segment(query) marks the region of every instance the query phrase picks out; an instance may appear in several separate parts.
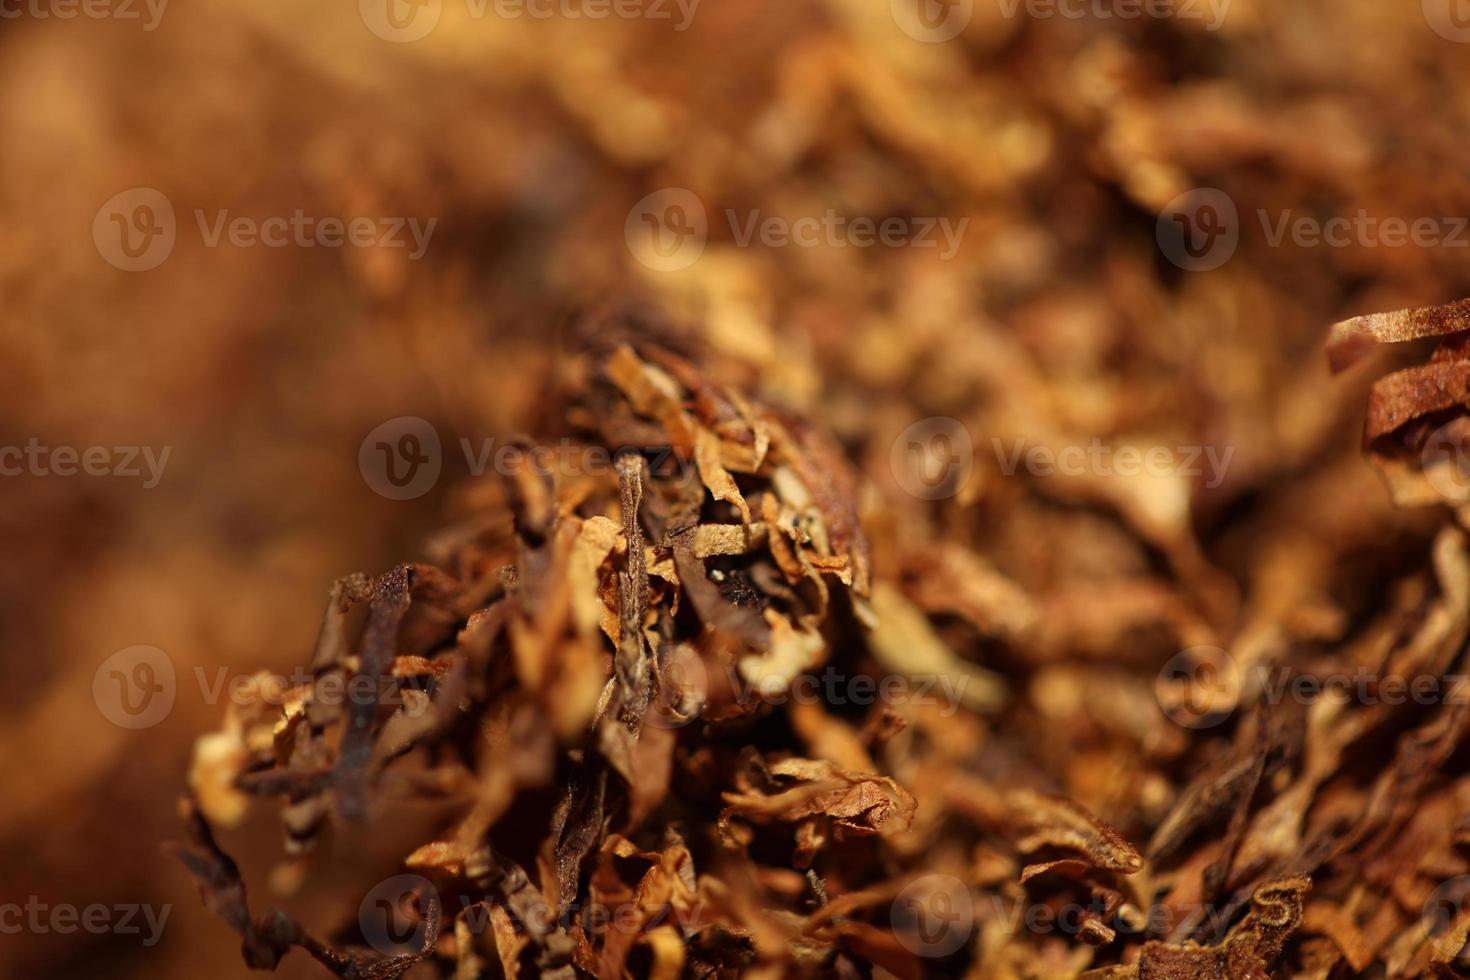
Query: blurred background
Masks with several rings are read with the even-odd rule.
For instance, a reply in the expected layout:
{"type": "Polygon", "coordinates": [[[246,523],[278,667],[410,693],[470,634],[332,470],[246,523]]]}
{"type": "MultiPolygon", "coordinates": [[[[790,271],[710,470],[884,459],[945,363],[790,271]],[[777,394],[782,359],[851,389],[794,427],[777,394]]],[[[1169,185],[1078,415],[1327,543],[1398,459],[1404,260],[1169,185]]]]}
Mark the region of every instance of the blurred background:
{"type": "MultiPolygon", "coordinates": [[[[1385,535],[1409,530],[1357,453],[1365,377],[1329,378],[1320,348],[1327,325],[1346,316],[1470,295],[1467,169],[1470,22],[1456,2],[1181,0],[1175,3],[887,0],[366,1],[356,4],[7,0],[0,6],[0,447],[37,447],[1,478],[0,752],[7,778],[0,818],[0,902],[43,907],[144,904],[167,918],[160,930],[21,928],[0,919],[0,976],[243,977],[236,937],[204,911],[184,870],[157,849],[176,829],[191,744],[224,710],[203,683],[306,662],[332,580],[423,555],[430,534],[461,516],[471,467],[457,442],[559,434],[559,367],[591,312],[612,308],[679,334],[774,402],[823,420],[876,481],[890,480],[889,449],[904,427],[927,417],[959,418],[974,438],[975,474],[945,512],[1015,577],[1045,590],[1050,538],[1016,507],[991,438],[1234,447],[1228,475],[1149,490],[1046,485],[1052,507],[1108,500],[1066,518],[1098,544],[1089,576],[1231,574],[1233,520],[1290,481],[1329,483],[1385,535]],[[392,499],[359,456],[368,433],[404,415],[427,420],[442,439],[442,474],[413,499],[392,499]],[[108,658],[139,644],[164,651],[177,683],[171,707],[142,727],[124,727],[106,696],[108,658]],[[1357,215],[1435,219],[1436,241],[1323,243],[1276,228],[1357,215]],[[358,221],[359,241],[334,240],[329,220],[358,221]],[[93,446],[96,473],[66,471],[93,446]],[[877,243],[858,218],[892,229],[877,243]],[[1114,542],[1124,525],[1148,543],[1114,542]]],[[[327,875],[282,901],[326,932],[354,910],[323,906],[335,883],[391,874],[391,855],[348,833],[331,841],[327,875]]],[[[263,897],[280,827],[263,811],[229,844],[263,897]]],[[[319,975],[299,952],[282,964],[281,976],[319,975]]]]}

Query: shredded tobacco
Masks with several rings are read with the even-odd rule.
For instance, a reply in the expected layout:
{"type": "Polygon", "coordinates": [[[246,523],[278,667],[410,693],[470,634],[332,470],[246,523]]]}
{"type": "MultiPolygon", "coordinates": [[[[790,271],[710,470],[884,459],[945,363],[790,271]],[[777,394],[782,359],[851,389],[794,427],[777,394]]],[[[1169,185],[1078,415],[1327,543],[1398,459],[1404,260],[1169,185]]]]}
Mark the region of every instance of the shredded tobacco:
{"type": "MultiPolygon", "coordinates": [[[[475,505],[493,515],[437,551],[438,567],[405,563],[371,582],[356,574],[333,585],[306,685],[263,707],[231,708],[222,730],[199,740],[185,809],[192,842],[176,847],[212,910],[240,935],[247,965],[270,969],[295,945],[340,977],[867,975],[899,976],[1225,978],[1459,975],[1470,919],[1441,883],[1466,873],[1470,784],[1456,773],[1470,717],[1463,698],[1273,697],[1271,686],[1327,676],[1344,662],[1383,678],[1458,676],[1470,619],[1470,558],[1465,530],[1451,522],[1438,529],[1422,564],[1384,585],[1384,604],[1350,609],[1333,598],[1336,560],[1355,547],[1320,532],[1338,518],[1325,504],[1308,531],[1281,524],[1251,575],[1259,583],[1231,638],[1219,627],[1218,580],[1174,547],[1175,579],[1128,576],[1089,606],[1038,592],[1034,569],[1008,575],[957,529],[893,521],[831,434],[710,375],[665,343],[634,339],[587,352],[566,401],[567,431],[613,463],[573,474],[536,468],[530,455],[479,489],[475,505]],[[385,799],[448,805],[440,832],[406,847],[388,920],[419,945],[385,945],[365,912],[327,943],[278,908],[253,916],[239,872],[215,834],[240,824],[253,797],[278,801],[292,861],[309,862],[337,821],[371,824],[385,799]],[[1216,672],[1180,697],[1177,676],[1130,650],[1140,642],[1216,672]],[[857,698],[855,680],[886,685],[886,697],[857,698]]],[[[1442,372],[1373,386],[1365,438],[1395,489],[1465,457],[1415,463],[1405,429],[1431,416],[1443,425],[1466,420],[1470,398],[1442,372]]],[[[1456,307],[1363,318],[1334,328],[1328,354],[1341,367],[1373,344],[1442,337],[1430,368],[1451,371],[1464,325],[1456,307]]],[[[1146,541],[1159,527],[1118,500],[1119,514],[1146,541]]]]}

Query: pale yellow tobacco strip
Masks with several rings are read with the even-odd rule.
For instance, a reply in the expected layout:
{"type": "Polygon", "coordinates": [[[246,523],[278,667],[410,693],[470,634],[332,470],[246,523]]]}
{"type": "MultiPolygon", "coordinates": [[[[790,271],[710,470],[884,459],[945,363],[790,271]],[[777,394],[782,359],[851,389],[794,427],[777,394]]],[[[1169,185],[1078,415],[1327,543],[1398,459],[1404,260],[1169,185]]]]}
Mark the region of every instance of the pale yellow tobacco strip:
{"type": "Polygon", "coordinates": [[[1422,338],[1450,334],[1470,330],[1470,297],[1445,305],[1369,314],[1338,322],[1331,329],[1327,345],[1329,364],[1335,373],[1357,362],[1377,344],[1400,343],[1422,338]]]}

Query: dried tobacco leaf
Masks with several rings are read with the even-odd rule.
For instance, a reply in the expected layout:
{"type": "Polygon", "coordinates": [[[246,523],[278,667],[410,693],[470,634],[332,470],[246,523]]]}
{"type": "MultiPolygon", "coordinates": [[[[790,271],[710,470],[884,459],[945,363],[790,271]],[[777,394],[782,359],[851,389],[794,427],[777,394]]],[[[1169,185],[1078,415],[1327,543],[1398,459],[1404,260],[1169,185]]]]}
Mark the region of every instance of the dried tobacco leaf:
{"type": "MultiPolygon", "coordinates": [[[[587,370],[569,417],[612,465],[567,478],[518,466],[494,501],[514,516],[508,534],[493,520],[444,562],[465,576],[407,563],[374,582],[351,576],[334,586],[307,682],[248,712],[230,707],[220,732],[200,738],[191,772],[193,845],[179,849],[211,906],[244,940],[247,964],[269,967],[298,945],[339,975],[726,976],[746,972],[924,975],[931,967],[969,962],[977,975],[1196,978],[1332,977],[1382,968],[1397,976],[1441,974],[1459,960],[1470,924],[1464,914],[1431,914],[1444,883],[1470,871],[1458,850],[1470,821],[1470,781],[1445,782],[1470,729],[1464,704],[1388,698],[1395,678],[1454,678],[1470,631],[1470,556],[1462,530],[1441,528],[1429,559],[1402,572],[1388,603],[1347,629],[1329,593],[1331,548],[1266,552],[1234,635],[1220,626],[1219,580],[1182,560],[1179,586],[1132,577],[1089,605],[1067,584],[1053,591],[917,524],[907,538],[863,500],[861,479],[829,438],[657,345],[616,343],[587,370]],[[399,901],[429,927],[414,950],[321,941],[278,910],[253,920],[238,873],[214,834],[242,821],[250,797],[279,797],[290,853],[306,856],[336,820],[373,822],[386,799],[446,800],[459,809],[437,838],[409,846],[402,868],[423,882],[399,901]],[[1204,708],[1163,693],[1170,673],[1130,643],[1192,643],[1182,664],[1222,675],[1228,697],[1204,708]],[[1366,695],[1283,698],[1285,686],[1331,681],[1343,662],[1369,677],[1366,695]],[[357,605],[367,609],[359,636],[347,624],[357,605]]],[[[1390,379],[1373,390],[1368,427],[1374,451],[1419,417],[1463,406],[1447,386],[1390,379]]],[[[1339,328],[1337,345],[1450,332],[1452,314],[1339,328]]],[[[1429,367],[1441,381],[1462,363],[1448,345],[1429,367]]]]}

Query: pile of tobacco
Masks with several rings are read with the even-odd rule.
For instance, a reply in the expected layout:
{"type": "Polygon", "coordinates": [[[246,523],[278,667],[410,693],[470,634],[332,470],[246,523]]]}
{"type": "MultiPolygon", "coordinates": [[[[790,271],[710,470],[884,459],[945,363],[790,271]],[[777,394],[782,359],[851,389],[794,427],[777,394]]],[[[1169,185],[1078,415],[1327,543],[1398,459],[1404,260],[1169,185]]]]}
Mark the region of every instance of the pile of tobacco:
{"type": "MultiPolygon", "coordinates": [[[[247,965],[271,969],[296,946],[338,977],[890,976],[1219,978],[1460,976],[1470,924],[1470,813],[1464,649],[1470,617],[1470,495],[1402,522],[1361,461],[1305,478],[1227,518],[1206,552],[1176,513],[1174,492],[1098,475],[1056,494],[980,461],[957,496],[905,493],[954,444],[934,438],[907,446],[841,430],[843,407],[801,414],[761,399],[749,363],[708,348],[698,331],[624,312],[599,320],[567,365],[559,402],[564,438],[553,456],[519,445],[510,464],[465,488],[458,519],[427,544],[428,561],[335,583],[303,684],[230,706],[220,729],[197,742],[184,813],[192,841],[177,847],[211,909],[241,937],[247,965]],[[347,826],[403,833],[379,816],[391,807],[429,807],[437,831],[398,843],[402,862],[324,935],[247,888],[222,839],[257,799],[277,805],[286,843],[271,883],[286,897],[316,872],[321,841],[347,826]]],[[[1388,374],[1372,386],[1365,443],[1400,502],[1439,500],[1470,483],[1463,465],[1470,371],[1470,304],[1339,323],[1327,344],[1335,369],[1439,340],[1426,365],[1388,374]]]]}
{"type": "Polygon", "coordinates": [[[0,743],[8,764],[0,820],[0,977],[289,978],[1121,977],[1328,980],[1470,976],[1470,666],[1470,0],[115,0],[0,0],[0,302],[1,384],[0,743]],[[408,416],[439,433],[443,473],[420,498],[382,493],[357,466],[364,435],[408,416]],[[98,710],[98,668],[134,644],[157,649],[177,673],[166,719],[135,729],[98,710]],[[35,445],[172,453],[162,478],[33,472],[12,476],[17,452],[35,445]],[[106,204],[141,192],[168,200],[175,230],[163,265],[132,272],[104,242],[159,230],[106,204]],[[84,928],[90,908],[128,903],[153,912],[159,931],[84,928]],[[373,222],[372,243],[297,238],[297,220],[373,222]],[[69,932],[13,922],[40,903],[83,923],[69,932]]]}

